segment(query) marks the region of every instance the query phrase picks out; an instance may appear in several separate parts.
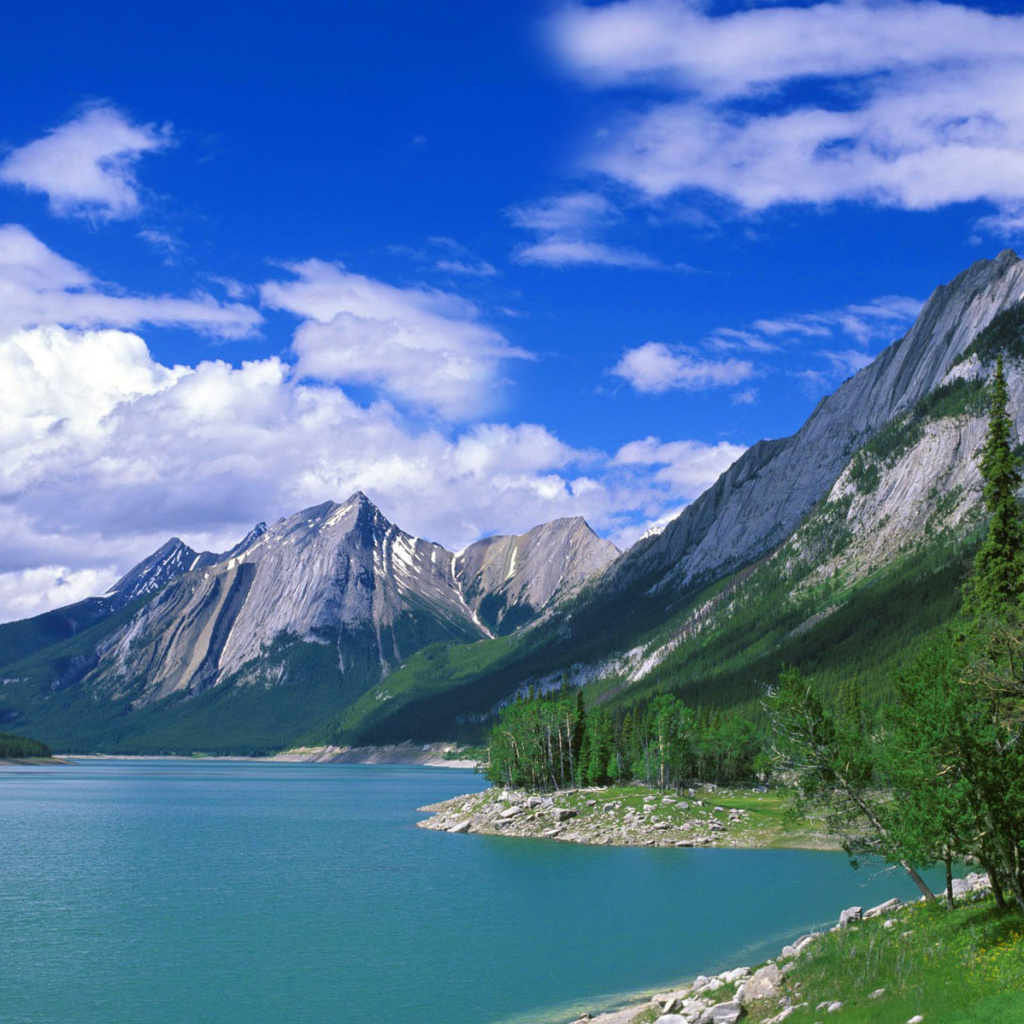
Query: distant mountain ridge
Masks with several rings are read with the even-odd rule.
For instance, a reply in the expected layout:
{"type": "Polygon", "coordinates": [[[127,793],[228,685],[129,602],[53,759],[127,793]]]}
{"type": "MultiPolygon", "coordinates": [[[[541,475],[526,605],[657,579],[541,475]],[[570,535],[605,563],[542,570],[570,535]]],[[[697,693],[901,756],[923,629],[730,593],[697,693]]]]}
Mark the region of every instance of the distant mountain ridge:
{"type": "Polygon", "coordinates": [[[375,705],[363,699],[319,735],[327,743],[375,743],[473,732],[512,693],[566,683],[585,686],[591,701],[632,701],[666,690],[703,702],[750,698],[779,666],[812,657],[828,664],[829,652],[858,646],[857,631],[869,625],[889,637],[873,654],[857,654],[860,673],[869,662],[873,680],[885,675],[884,659],[914,645],[916,633],[898,637],[885,630],[933,628],[958,607],[956,588],[963,548],[984,518],[975,454],[987,428],[985,381],[997,350],[1006,355],[1011,409],[1020,437],[1024,411],[1024,262],[1008,249],[992,260],[981,260],[933,292],[910,331],[822,401],[795,435],[755,444],[659,533],[640,540],[540,622],[526,628],[513,649],[496,645],[472,653],[453,650],[440,670],[419,655],[387,680],[387,702],[375,705]]]}
{"type": "Polygon", "coordinates": [[[754,445],[679,516],[620,555],[579,519],[557,520],[517,537],[484,538],[458,554],[404,533],[361,493],[256,528],[228,553],[196,552],[174,538],[125,575],[106,596],[0,628],[0,729],[30,732],[57,749],[252,751],[303,740],[355,744],[480,737],[500,705],[530,686],[584,685],[590,701],[634,701],[668,689],[698,702],[749,699],[756,680],[770,678],[782,663],[834,665],[850,651],[846,672],[883,673],[890,653],[912,647],[920,632],[941,625],[957,607],[956,587],[965,554],[983,517],[975,455],[986,425],[985,382],[996,353],[1006,354],[1011,411],[1020,436],[1024,413],[1024,263],[1009,250],[975,264],[933,293],[910,331],[820,403],[795,435],[754,445]]]}
{"type": "MultiPolygon", "coordinates": [[[[86,645],[71,656],[42,640],[33,651],[24,707],[10,707],[14,694],[9,686],[0,705],[1,720],[19,725],[33,705],[42,722],[52,694],[78,688],[94,700],[136,711],[163,706],[173,716],[181,698],[193,698],[221,687],[265,689],[306,683],[301,674],[315,672],[327,704],[333,679],[336,710],[429,643],[475,641],[533,620],[557,597],[570,592],[619,554],[613,544],[598,537],[582,519],[566,519],[534,528],[522,537],[486,538],[457,555],[438,544],[410,536],[392,523],[359,491],[343,503],[326,502],[269,525],[260,522],[241,542],[226,553],[197,552],[174,537],[124,575],[103,598],[90,599],[81,610],[68,610],[62,621],[72,624],[57,639],[86,645]],[[82,627],[100,634],[89,644],[77,637],[82,627]],[[123,612],[128,618],[106,629],[123,612]]],[[[34,622],[0,626],[0,664],[14,659],[3,655],[5,637],[22,637],[34,622]]],[[[19,665],[11,673],[19,683],[19,665]]]]}

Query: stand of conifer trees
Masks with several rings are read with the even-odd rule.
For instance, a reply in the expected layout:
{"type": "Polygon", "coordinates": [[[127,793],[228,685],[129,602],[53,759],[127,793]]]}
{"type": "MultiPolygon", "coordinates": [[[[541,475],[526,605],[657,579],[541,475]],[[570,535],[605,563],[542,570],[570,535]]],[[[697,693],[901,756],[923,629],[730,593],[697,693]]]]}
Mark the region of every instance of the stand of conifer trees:
{"type": "Polygon", "coordinates": [[[498,785],[536,790],[549,790],[637,781],[663,791],[679,789],[695,781],[725,783],[749,780],[767,764],[765,741],[748,718],[736,712],[694,710],[672,695],[659,695],[645,705],[614,714],[601,706],[587,713],[581,691],[563,689],[544,695],[528,695],[503,708],[490,737],[487,779],[498,785]]]}
{"type": "Polygon", "coordinates": [[[0,733],[0,759],[41,758],[47,758],[52,756],[50,749],[44,744],[31,738],[4,733],[0,733]]]}

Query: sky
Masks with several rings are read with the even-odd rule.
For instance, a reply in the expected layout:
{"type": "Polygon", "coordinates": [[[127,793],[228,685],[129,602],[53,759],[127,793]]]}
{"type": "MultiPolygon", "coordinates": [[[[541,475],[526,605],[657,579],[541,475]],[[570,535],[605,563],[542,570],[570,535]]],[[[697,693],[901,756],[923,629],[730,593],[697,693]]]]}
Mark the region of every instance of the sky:
{"type": "Polygon", "coordinates": [[[756,440],[794,433],[821,399],[908,329],[929,293],[974,262],[1020,244],[1024,228],[1024,7],[1020,3],[669,1],[471,3],[187,0],[166,5],[56,1],[7,11],[0,156],[0,622],[103,593],[128,568],[175,534],[197,549],[226,550],[253,526],[362,489],[400,528],[458,550],[478,538],[577,514],[622,548],[684,508],[756,440]]]}

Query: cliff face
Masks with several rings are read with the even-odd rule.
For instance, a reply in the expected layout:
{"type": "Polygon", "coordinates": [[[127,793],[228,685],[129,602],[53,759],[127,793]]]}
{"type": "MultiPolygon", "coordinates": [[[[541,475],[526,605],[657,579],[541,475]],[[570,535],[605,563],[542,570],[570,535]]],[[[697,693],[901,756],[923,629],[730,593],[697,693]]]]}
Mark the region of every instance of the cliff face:
{"type": "Polygon", "coordinates": [[[582,517],[557,520],[535,528],[520,536],[497,536],[484,539],[468,547],[456,560],[456,574],[468,606],[493,633],[506,634],[533,618],[553,600],[573,591],[587,579],[606,567],[619,553],[612,543],[597,536],[582,517]]]}
{"type": "Polygon", "coordinates": [[[598,538],[581,518],[539,526],[522,537],[487,538],[457,556],[440,545],[411,536],[393,524],[360,492],[343,503],[327,502],[266,526],[262,523],[228,553],[196,552],[175,537],[127,573],[97,604],[97,618],[109,617],[135,600],[144,602],[124,625],[114,628],[69,663],[55,659],[53,685],[62,690],[78,683],[105,700],[129,700],[136,709],[175,695],[196,696],[228,680],[270,687],[294,682],[293,653],[303,646],[321,649],[316,671],[334,673],[346,700],[361,692],[421,648],[436,641],[467,642],[514,629],[607,564],[618,553],[612,544],[598,538]]]}
{"type": "Polygon", "coordinates": [[[992,261],[978,261],[951,282],[935,289],[909,333],[821,402],[801,429],[790,438],[758,442],[659,535],[638,543],[608,570],[608,584],[614,588],[638,577],[650,577],[654,587],[718,578],[754,560],[784,541],[816,502],[827,494],[855,449],[883,425],[911,407],[941,384],[953,361],[997,314],[1024,297],[1024,262],[1008,249],[992,261]]]}

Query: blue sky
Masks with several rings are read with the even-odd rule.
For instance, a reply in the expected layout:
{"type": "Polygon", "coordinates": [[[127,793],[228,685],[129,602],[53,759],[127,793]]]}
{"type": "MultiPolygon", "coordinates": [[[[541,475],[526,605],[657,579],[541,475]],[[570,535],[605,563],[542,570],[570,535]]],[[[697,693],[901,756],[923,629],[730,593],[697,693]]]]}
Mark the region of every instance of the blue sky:
{"type": "Polygon", "coordinates": [[[0,86],[9,98],[0,127],[0,425],[7,455],[1,468],[0,618],[17,618],[100,591],[172,533],[197,547],[226,548],[252,525],[361,488],[401,527],[457,549],[480,536],[579,513],[622,546],[696,497],[749,444],[796,430],[820,398],[905,331],[930,291],[976,260],[1018,243],[1024,227],[1024,19],[1018,4],[862,3],[700,3],[695,0],[626,0],[616,3],[291,3],[69,4],[11,12],[0,86]]]}

